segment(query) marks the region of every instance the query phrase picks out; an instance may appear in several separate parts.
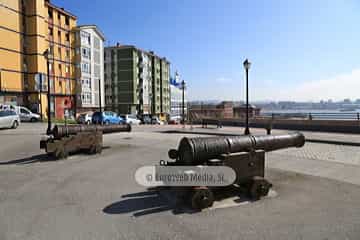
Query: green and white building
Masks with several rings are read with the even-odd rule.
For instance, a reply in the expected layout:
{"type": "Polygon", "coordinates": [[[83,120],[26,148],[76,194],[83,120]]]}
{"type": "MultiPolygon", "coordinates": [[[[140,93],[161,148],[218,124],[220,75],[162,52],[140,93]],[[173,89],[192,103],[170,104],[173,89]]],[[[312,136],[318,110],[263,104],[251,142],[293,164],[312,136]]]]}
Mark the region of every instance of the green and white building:
{"type": "Polygon", "coordinates": [[[168,115],[170,112],[170,63],[166,58],[158,56],[151,51],[145,51],[130,45],[118,45],[105,48],[105,59],[104,63],[105,69],[105,99],[106,109],[122,114],[146,114],[157,115],[164,114],[168,115]]]}

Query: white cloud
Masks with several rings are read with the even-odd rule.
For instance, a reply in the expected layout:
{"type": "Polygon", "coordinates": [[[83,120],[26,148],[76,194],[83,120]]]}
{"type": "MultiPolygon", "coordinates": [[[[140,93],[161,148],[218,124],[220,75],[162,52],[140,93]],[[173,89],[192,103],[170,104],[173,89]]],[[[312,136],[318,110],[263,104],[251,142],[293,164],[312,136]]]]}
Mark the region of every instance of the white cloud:
{"type": "MultiPolygon", "coordinates": [[[[360,98],[360,67],[359,69],[355,69],[349,73],[341,74],[335,76],[331,78],[325,79],[301,82],[290,86],[282,87],[277,83],[266,81],[262,86],[256,87],[250,87],[250,101],[260,101],[264,100],[279,101],[283,100],[288,101],[316,101],[332,99],[333,100],[342,100],[346,98],[349,98],[353,100],[360,98]]],[[[233,100],[244,100],[245,95],[244,93],[245,87],[243,81],[224,77],[215,78],[215,82],[209,82],[201,86],[200,89],[196,88],[190,88],[189,91],[191,99],[199,100],[206,99],[233,100]]]]}
{"type": "Polygon", "coordinates": [[[355,99],[360,98],[360,69],[356,69],[352,71],[353,72],[338,75],[328,79],[317,80],[304,82],[294,86],[281,89],[266,89],[266,92],[262,89],[255,90],[254,94],[257,100],[271,99],[272,100],[282,100],[305,101],[315,101],[331,99],[336,100],[342,100],[346,98],[355,99]]]}

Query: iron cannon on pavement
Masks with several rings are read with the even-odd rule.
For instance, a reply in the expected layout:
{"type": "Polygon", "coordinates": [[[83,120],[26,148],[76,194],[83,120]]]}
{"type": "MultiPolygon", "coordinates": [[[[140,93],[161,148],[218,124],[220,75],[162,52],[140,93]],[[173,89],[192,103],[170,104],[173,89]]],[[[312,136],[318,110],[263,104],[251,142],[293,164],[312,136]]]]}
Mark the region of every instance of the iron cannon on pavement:
{"type": "Polygon", "coordinates": [[[103,144],[103,134],[115,133],[120,132],[131,132],[131,125],[127,124],[123,124],[121,125],[55,125],[50,134],[40,141],[40,148],[45,149],[46,153],[58,159],[67,158],[69,153],[81,151],[86,151],[91,154],[101,153],[103,144]]]}
{"type": "MultiPolygon", "coordinates": [[[[296,132],[283,135],[275,135],[253,136],[252,135],[238,136],[212,137],[182,138],[180,142],[177,150],[173,149],[169,150],[168,155],[174,161],[160,161],[160,165],[165,166],[227,166],[232,168],[236,174],[236,179],[233,184],[246,191],[252,199],[257,200],[264,196],[267,196],[272,184],[264,178],[265,172],[265,152],[273,151],[291,147],[302,147],[305,143],[305,138],[303,134],[296,132]]],[[[214,200],[214,196],[210,186],[204,186],[200,187],[188,187],[186,191],[185,198],[189,200],[193,208],[197,209],[201,209],[212,206],[214,200]]]]}

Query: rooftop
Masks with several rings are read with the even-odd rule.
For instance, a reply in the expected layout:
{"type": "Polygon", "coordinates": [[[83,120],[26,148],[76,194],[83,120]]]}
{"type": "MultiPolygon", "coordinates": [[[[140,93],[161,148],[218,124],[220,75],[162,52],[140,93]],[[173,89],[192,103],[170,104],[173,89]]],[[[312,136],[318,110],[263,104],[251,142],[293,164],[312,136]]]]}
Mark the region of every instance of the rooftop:
{"type": "Polygon", "coordinates": [[[101,31],[97,25],[92,24],[90,25],[80,25],[76,26],[75,30],[76,29],[92,29],[97,32],[97,34],[101,37],[104,42],[105,40],[105,36],[102,31],[101,31]]]}
{"type": "Polygon", "coordinates": [[[50,0],[45,0],[45,4],[51,7],[64,14],[65,15],[66,15],[76,20],[77,18],[76,16],[63,8],[57,6],[51,3],[50,0]]]}
{"type": "Polygon", "coordinates": [[[146,53],[146,54],[154,56],[159,58],[167,62],[167,63],[171,63],[165,58],[167,57],[160,57],[160,56],[156,54],[152,51],[151,50],[147,51],[137,47],[134,45],[123,45],[119,43],[116,44],[118,45],[105,47],[107,49],[133,49],[146,53]]]}

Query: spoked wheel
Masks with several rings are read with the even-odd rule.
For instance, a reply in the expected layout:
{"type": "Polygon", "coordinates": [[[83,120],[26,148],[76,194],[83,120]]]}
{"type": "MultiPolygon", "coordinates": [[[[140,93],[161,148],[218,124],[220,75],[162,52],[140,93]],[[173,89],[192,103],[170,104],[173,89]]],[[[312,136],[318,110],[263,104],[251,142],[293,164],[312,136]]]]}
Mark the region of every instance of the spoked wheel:
{"type": "Polygon", "coordinates": [[[214,201],[214,197],[212,191],[206,187],[204,187],[194,188],[193,193],[191,199],[191,204],[193,209],[200,210],[207,208],[212,206],[214,201]]]}
{"type": "Polygon", "coordinates": [[[58,159],[65,159],[67,158],[69,154],[68,150],[64,147],[65,148],[57,149],[55,153],[55,157],[58,159]]]}
{"type": "Polygon", "coordinates": [[[97,154],[102,152],[102,146],[100,145],[92,145],[89,150],[89,154],[97,154]]]}
{"type": "Polygon", "coordinates": [[[259,200],[260,198],[268,195],[269,191],[272,186],[272,184],[262,177],[257,176],[255,177],[254,177],[251,185],[249,191],[250,189],[250,197],[254,200],[259,200]]]}
{"type": "Polygon", "coordinates": [[[95,150],[97,154],[100,154],[102,151],[102,146],[100,145],[96,145],[96,150],[95,150]]]}

